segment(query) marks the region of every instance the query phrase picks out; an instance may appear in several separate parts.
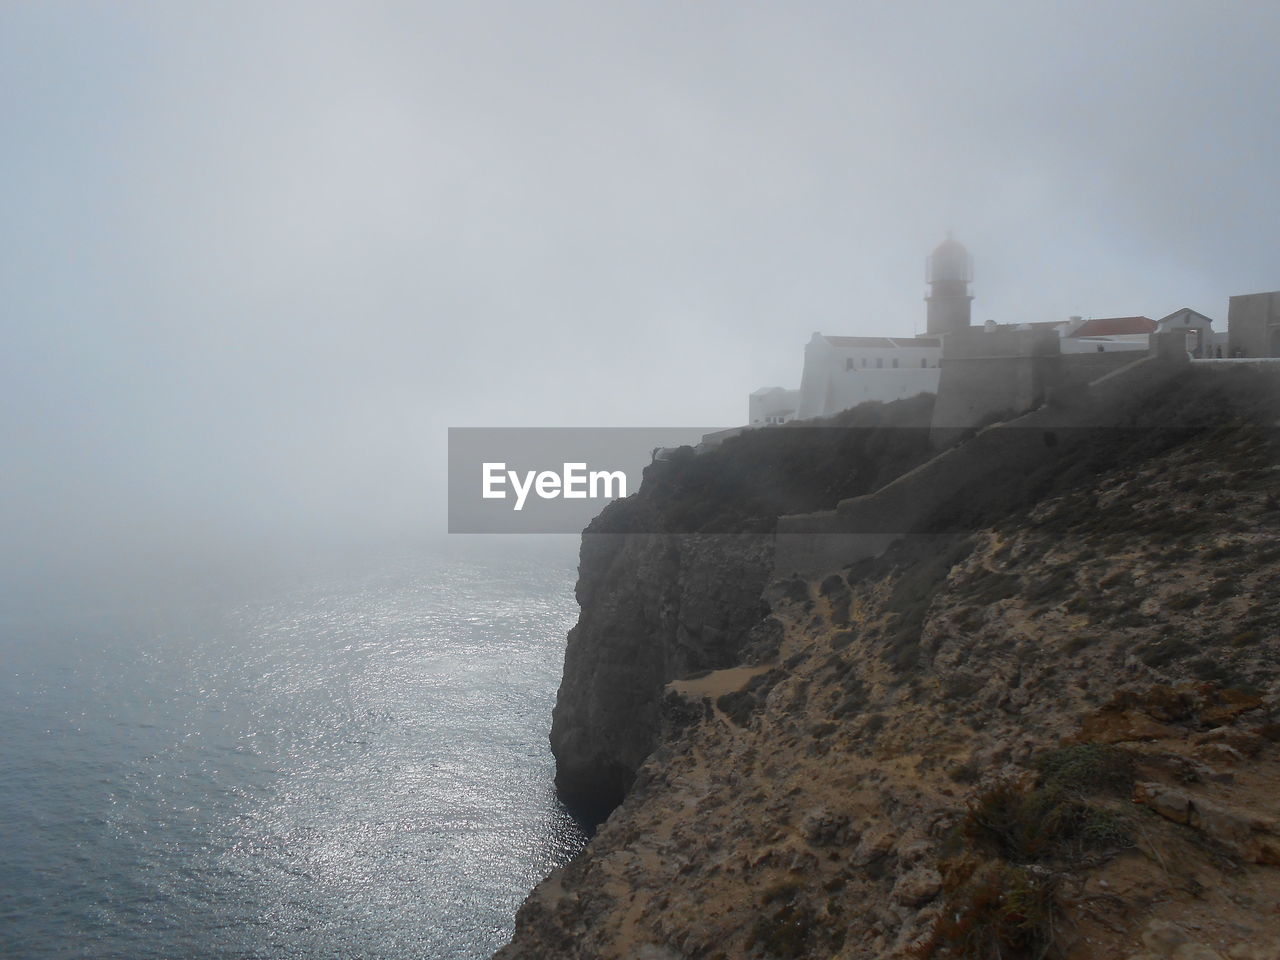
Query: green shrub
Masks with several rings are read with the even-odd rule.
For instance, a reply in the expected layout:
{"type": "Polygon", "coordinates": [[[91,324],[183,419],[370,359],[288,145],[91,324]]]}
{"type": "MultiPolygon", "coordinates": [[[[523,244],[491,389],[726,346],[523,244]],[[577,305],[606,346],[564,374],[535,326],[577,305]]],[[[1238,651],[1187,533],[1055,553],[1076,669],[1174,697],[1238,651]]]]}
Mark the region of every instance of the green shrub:
{"type": "Polygon", "coordinates": [[[1188,671],[1199,680],[1221,684],[1231,685],[1235,675],[1229,666],[1212,657],[1200,657],[1187,663],[1188,671]]]}
{"type": "Polygon", "coordinates": [[[1224,578],[1215,581],[1208,589],[1208,593],[1210,597],[1221,600],[1235,596],[1239,593],[1240,587],[1239,583],[1232,579],[1224,578]]]}
{"type": "Polygon", "coordinates": [[[1111,745],[1092,743],[1084,743],[1065,746],[1043,753],[1035,763],[1045,786],[1081,796],[1109,793],[1125,796],[1131,791],[1135,776],[1134,762],[1130,754],[1111,745]]]}
{"type": "MultiPolygon", "coordinates": [[[[1045,753],[1038,758],[1039,781],[1032,787],[1005,782],[981,794],[972,804],[964,820],[942,847],[949,859],[940,864],[945,899],[942,911],[927,939],[912,952],[918,957],[969,960],[1043,958],[1053,946],[1055,874],[1038,864],[1050,862],[1060,867],[1079,866],[1085,855],[1112,852],[1132,845],[1133,822],[1127,809],[1090,802],[1086,797],[1105,793],[1124,795],[1131,789],[1135,774],[1132,757],[1116,748],[1098,744],[1072,744],[1045,753]]],[[[952,769],[952,778],[962,783],[977,773],[963,764],[952,769]]]]}
{"type": "Polygon", "coordinates": [[[969,809],[962,827],[962,833],[970,846],[1012,862],[1025,864],[1047,857],[1070,826],[1064,819],[1072,814],[1073,810],[1059,802],[1059,798],[1038,790],[1028,791],[1013,784],[1000,784],[982,794],[969,809]]]}
{"type": "Polygon", "coordinates": [[[963,862],[943,866],[945,900],[942,912],[928,939],[912,952],[920,958],[949,957],[959,960],[988,960],[993,957],[1015,960],[1044,957],[1053,942],[1053,920],[1056,909],[1052,879],[1025,868],[997,862],[975,864],[963,862]]]}
{"type": "Polygon", "coordinates": [[[1087,801],[1087,796],[1105,793],[1128,795],[1134,776],[1132,762],[1120,752],[1096,745],[1083,745],[1056,750],[1043,758],[1041,783],[1031,788],[1005,782],[981,794],[972,804],[960,829],[970,847],[1018,864],[1078,860],[1086,854],[1129,847],[1131,826],[1126,813],[1087,801]]]}

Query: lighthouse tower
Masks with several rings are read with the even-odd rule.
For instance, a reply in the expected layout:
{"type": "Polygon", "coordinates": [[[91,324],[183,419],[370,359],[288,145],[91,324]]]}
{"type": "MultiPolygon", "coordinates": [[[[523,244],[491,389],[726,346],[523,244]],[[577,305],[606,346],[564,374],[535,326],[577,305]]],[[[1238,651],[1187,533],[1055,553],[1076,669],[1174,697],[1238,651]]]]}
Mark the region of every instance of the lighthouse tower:
{"type": "Polygon", "coordinates": [[[973,273],[972,258],[967,249],[948,233],[947,237],[926,260],[926,280],[931,290],[926,298],[927,310],[927,335],[936,336],[968,328],[970,324],[972,295],[968,292],[973,273]]]}

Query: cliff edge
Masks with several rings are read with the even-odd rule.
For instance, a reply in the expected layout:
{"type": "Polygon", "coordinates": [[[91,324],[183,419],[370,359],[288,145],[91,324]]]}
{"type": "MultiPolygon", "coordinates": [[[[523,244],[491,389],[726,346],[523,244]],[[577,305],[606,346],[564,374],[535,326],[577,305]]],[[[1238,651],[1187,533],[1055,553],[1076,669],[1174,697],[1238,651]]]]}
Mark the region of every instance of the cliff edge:
{"type": "Polygon", "coordinates": [[[587,821],[600,820],[624,798],[642,762],[657,744],[660,704],[665,683],[688,674],[732,666],[742,657],[752,629],[768,613],[762,596],[773,567],[773,530],[779,514],[832,508],[840,499],[869,492],[929,457],[928,433],[933,397],[921,396],[888,404],[872,403],[827,420],[750,432],[699,455],[686,447],[649,466],[637,494],[609,506],[583,533],[576,595],[582,612],[567,642],[564,672],[553,717],[551,744],[557,763],[556,785],[561,797],[587,821]]]}
{"type": "MultiPolygon", "coordinates": [[[[664,681],[647,724],[653,744],[625,797],[579,858],[540,883],[520,910],[514,939],[497,957],[512,958],[1011,958],[1245,960],[1280,957],[1280,575],[1280,391],[1272,373],[1241,370],[1196,374],[1153,399],[1151,420],[1187,426],[1155,445],[1101,446],[1015,509],[976,519],[970,530],[903,539],[880,557],[808,579],[785,577],[764,586],[762,618],[721,651],[722,667],[664,681]]],[[[596,588],[615,598],[620,622],[630,571],[662,551],[642,538],[607,551],[617,575],[596,588]]],[[[707,558],[688,552],[645,576],[690,576],[707,558]]]]}

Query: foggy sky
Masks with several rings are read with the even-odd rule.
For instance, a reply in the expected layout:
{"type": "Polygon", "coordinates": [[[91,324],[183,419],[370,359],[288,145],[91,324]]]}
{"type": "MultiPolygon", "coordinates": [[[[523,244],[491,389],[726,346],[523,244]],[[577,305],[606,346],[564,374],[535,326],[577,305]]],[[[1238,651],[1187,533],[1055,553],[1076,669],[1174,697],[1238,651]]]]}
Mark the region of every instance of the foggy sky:
{"type": "Polygon", "coordinates": [[[441,532],[447,426],[740,424],[752,388],[798,385],[803,344],[812,333],[911,335],[923,328],[923,257],[951,229],[975,255],[975,322],[1164,313],[1189,305],[1225,325],[1227,296],[1279,288],[1280,6],[1270,2],[922,3],[581,2],[165,4],[73,1],[0,5],[0,326],[0,520],[6,542],[2,570],[275,543],[299,537],[431,535],[441,532]]]}

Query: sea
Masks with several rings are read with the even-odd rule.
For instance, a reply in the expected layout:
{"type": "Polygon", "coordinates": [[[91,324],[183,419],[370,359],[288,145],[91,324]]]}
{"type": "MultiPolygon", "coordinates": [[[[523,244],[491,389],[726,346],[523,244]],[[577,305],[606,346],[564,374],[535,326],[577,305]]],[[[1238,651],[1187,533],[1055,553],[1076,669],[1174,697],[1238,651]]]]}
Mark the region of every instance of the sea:
{"type": "Polygon", "coordinates": [[[576,615],[573,556],[449,555],[421,549],[388,551],[348,564],[319,563],[237,589],[159,596],[140,604],[92,604],[0,617],[0,958],[263,958],[483,958],[510,939],[516,909],[533,884],[581,850],[587,835],[554,796],[547,736],[568,631],[576,615]]]}

